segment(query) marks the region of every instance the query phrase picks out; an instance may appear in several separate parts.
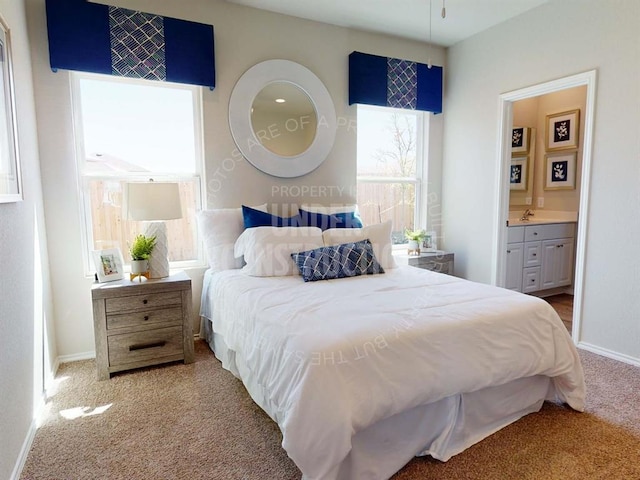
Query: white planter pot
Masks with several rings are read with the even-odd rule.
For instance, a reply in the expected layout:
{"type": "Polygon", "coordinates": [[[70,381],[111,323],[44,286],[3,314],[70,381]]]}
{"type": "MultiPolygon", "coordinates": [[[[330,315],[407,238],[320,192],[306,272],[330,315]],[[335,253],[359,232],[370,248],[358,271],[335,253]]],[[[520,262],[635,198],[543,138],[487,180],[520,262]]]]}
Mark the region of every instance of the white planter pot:
{"type": "Polygon", "coordinates": [[[418,241],[414,240],[409,240],[408,243],[408,255],[419,256],[420,254],[420,244],[418,241]]]}
{"type": "Polygon", "coordinates": [[[139,274],[148,272],[149,268],[148,260],[132,260],[131,263],[131,273],[135,274],[139,274]]]}

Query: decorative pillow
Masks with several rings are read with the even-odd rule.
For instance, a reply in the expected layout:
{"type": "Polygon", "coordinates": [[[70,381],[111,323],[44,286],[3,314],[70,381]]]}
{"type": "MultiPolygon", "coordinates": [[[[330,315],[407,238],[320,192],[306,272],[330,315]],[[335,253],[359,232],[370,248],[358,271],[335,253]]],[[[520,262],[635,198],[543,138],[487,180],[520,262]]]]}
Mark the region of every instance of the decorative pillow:
{"type": "MultiPolygon", "coordinates": [[[[241,208],[227,208],[221,209],[201,210],[196,217],[200,236],[204,243],[209,265],[212,270],[219,271],[229,269],[239,269],[243,266],[242,258],[236,259],[234,255],[234,244],[244,229],[242,212],[241,208]]],[[[266,211],[267,203],[253,207],[254,210],[266,211]]]]}
{"type": "Polygon", "coordinates": [[[300,225],[299,216],[287,217],[281,217],[242,205],[242,215],[245,229],[264,226],[281,227],[295,227],[300,225]]]}
{"type": "Polygon", "coordinates": [[[392,255],[392,245],[391,240],[392,220],[387,221],[379,224],[369,225],[362,228],[342,229],[328,229],[323,232],[323,237],[325,246],[335,245],[347,242],[357,242],[365,239],[369,239],[373,247],[376,258],[384,269],[392,269],[398,267],[392,255]]]}
{"type": "Polygon", "coordinates": [[[327,246],[308,251],[291,254],[305,282],[384,273],[384,269],[378,263],[369,240],[348,243],[332,246],[327,246]]]}
{"type": "Polygon", "coordinates": [[[346,212],[330,214],[325,214],[313,212],[309,212],[305,210],[299,209],[300,221],[300,225],[318,227],[324,230],[335,228],[360,228],[363,226],[359,215],[355,212],[346,212]]]}
{"type": "Polygon", "coordinates": [[[323,246],[322,232],[319,228],[311,227],[268,227],[247,228],[237,240],[234,251],[237,258],[243,256],[246,264],[241,270],[251,276],[267,277],[272,276],[291,276],[297,273],[296,267],[291,257],[291,253],[317,248],[323,246]]]}

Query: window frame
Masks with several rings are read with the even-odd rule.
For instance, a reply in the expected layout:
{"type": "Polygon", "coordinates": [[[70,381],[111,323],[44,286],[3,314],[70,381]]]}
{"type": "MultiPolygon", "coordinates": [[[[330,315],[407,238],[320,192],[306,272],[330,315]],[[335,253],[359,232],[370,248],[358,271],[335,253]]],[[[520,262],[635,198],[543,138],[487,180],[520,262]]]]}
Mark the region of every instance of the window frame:
{"type": "MultiPolygon", "coordinates": [[[[404,115],[410,114],[416,116],[416,168],[415,177],[391,177],[364,175],[358,175],[358,162],[356,162],[356,185],[360,183],[398,184],[407,184],[414,185],[415,193],[414,217],[415,221],[413,229],[427,229],[427,202],[428,192],[426,186],[428,182],[427,178],[429,155],[429,132],[430,112],[389,107],[357,104],[357,109],[378,110],[383,110],[389,114],[396,113],[404,115]]],[[[391,245],[393,250],[405,249],[407,243],[391,245]]]]}
{"type": "MultiPolygon", "coordinates": [[[[91,253],[94,249],[93,222],[91,211],[91,198],[88,194],[90,181],[147,181],[151,178],[156,181],[165,181],[178,182],[193,181],[195,186],[195,212],[201,210],[206,201],[204,185],[205,181],[202,86],[148,80],[72,71],[70,77],[71,104],[74,130],[76,181],[81,228],[81,239],[84,271],[85,277],[92,277],[94,270],[91,253]],[[148,86],[155,88],[169,88],[186,90],[192,92],[192,100],[194,135],[195,171],[193,175],[142,172],[138,173],[90,174],[83,173],[87,157],[84,142],[83,121],[81,107],[80,81],[84,79],[148,86]]],[[[206,267],[203,245],[196,228],[195,236],[197,257],[192,260],[170,261],[170,269],[177,269],[206,267]]],[[[124,271],[129,271],[131,265],[127,263],[124,271]]]]}

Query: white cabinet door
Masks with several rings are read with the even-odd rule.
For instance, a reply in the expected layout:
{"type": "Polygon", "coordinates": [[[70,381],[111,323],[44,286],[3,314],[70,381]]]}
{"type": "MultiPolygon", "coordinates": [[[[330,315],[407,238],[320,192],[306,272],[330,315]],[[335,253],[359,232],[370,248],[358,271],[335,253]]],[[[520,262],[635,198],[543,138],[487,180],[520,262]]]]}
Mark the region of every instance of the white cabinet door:
{"type": "Polygon", "coordinates": [[[542,263],[540,285],[542,289],[553,288],[557,286],[556,263],[557,254],[556,251],[558,249],[557,244],[557,240],[546,240],[542,242],[542,263]]]}
{"type": "Polygon", "coordinates": [[[507,244],[507,268],[505,284],[505,288],[522,292],[523,259],[523,244],[521,243],[507,244]]]}
{"type": "Polygon", "coordinates": [[[541,285],[542,289],[571,285],[573,278],[573,238],[565,238],[563,239],[546,240],[542,242],[542,263],[541,274],[542,272],[541,285]]]}
{"type": "Polygon", "coordinates": [[[568,238],[556,241],[560,247],[556,249],[558,258],[556,262],[557,274],[557,286],[562,286],[571,285],[573,280],[573,264],[574,252],[573,248],[574,244],[573,239],[568,238]]]}

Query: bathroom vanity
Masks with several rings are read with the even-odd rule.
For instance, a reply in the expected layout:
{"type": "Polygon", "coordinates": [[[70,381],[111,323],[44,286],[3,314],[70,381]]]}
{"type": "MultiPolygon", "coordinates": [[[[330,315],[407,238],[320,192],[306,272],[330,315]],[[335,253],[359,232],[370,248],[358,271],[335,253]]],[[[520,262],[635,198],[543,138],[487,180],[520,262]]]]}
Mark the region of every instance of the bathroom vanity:
{"type": "Polygon", "coordinates": [[[507,246],[507,270],[505,287],[514,290],[525,293],[531,293],[561,287],[570,286],[573,280],[575,243],[575,222],[538,221],[529,223],[522,222],[517,225],[508,227],[507,246]]]}

